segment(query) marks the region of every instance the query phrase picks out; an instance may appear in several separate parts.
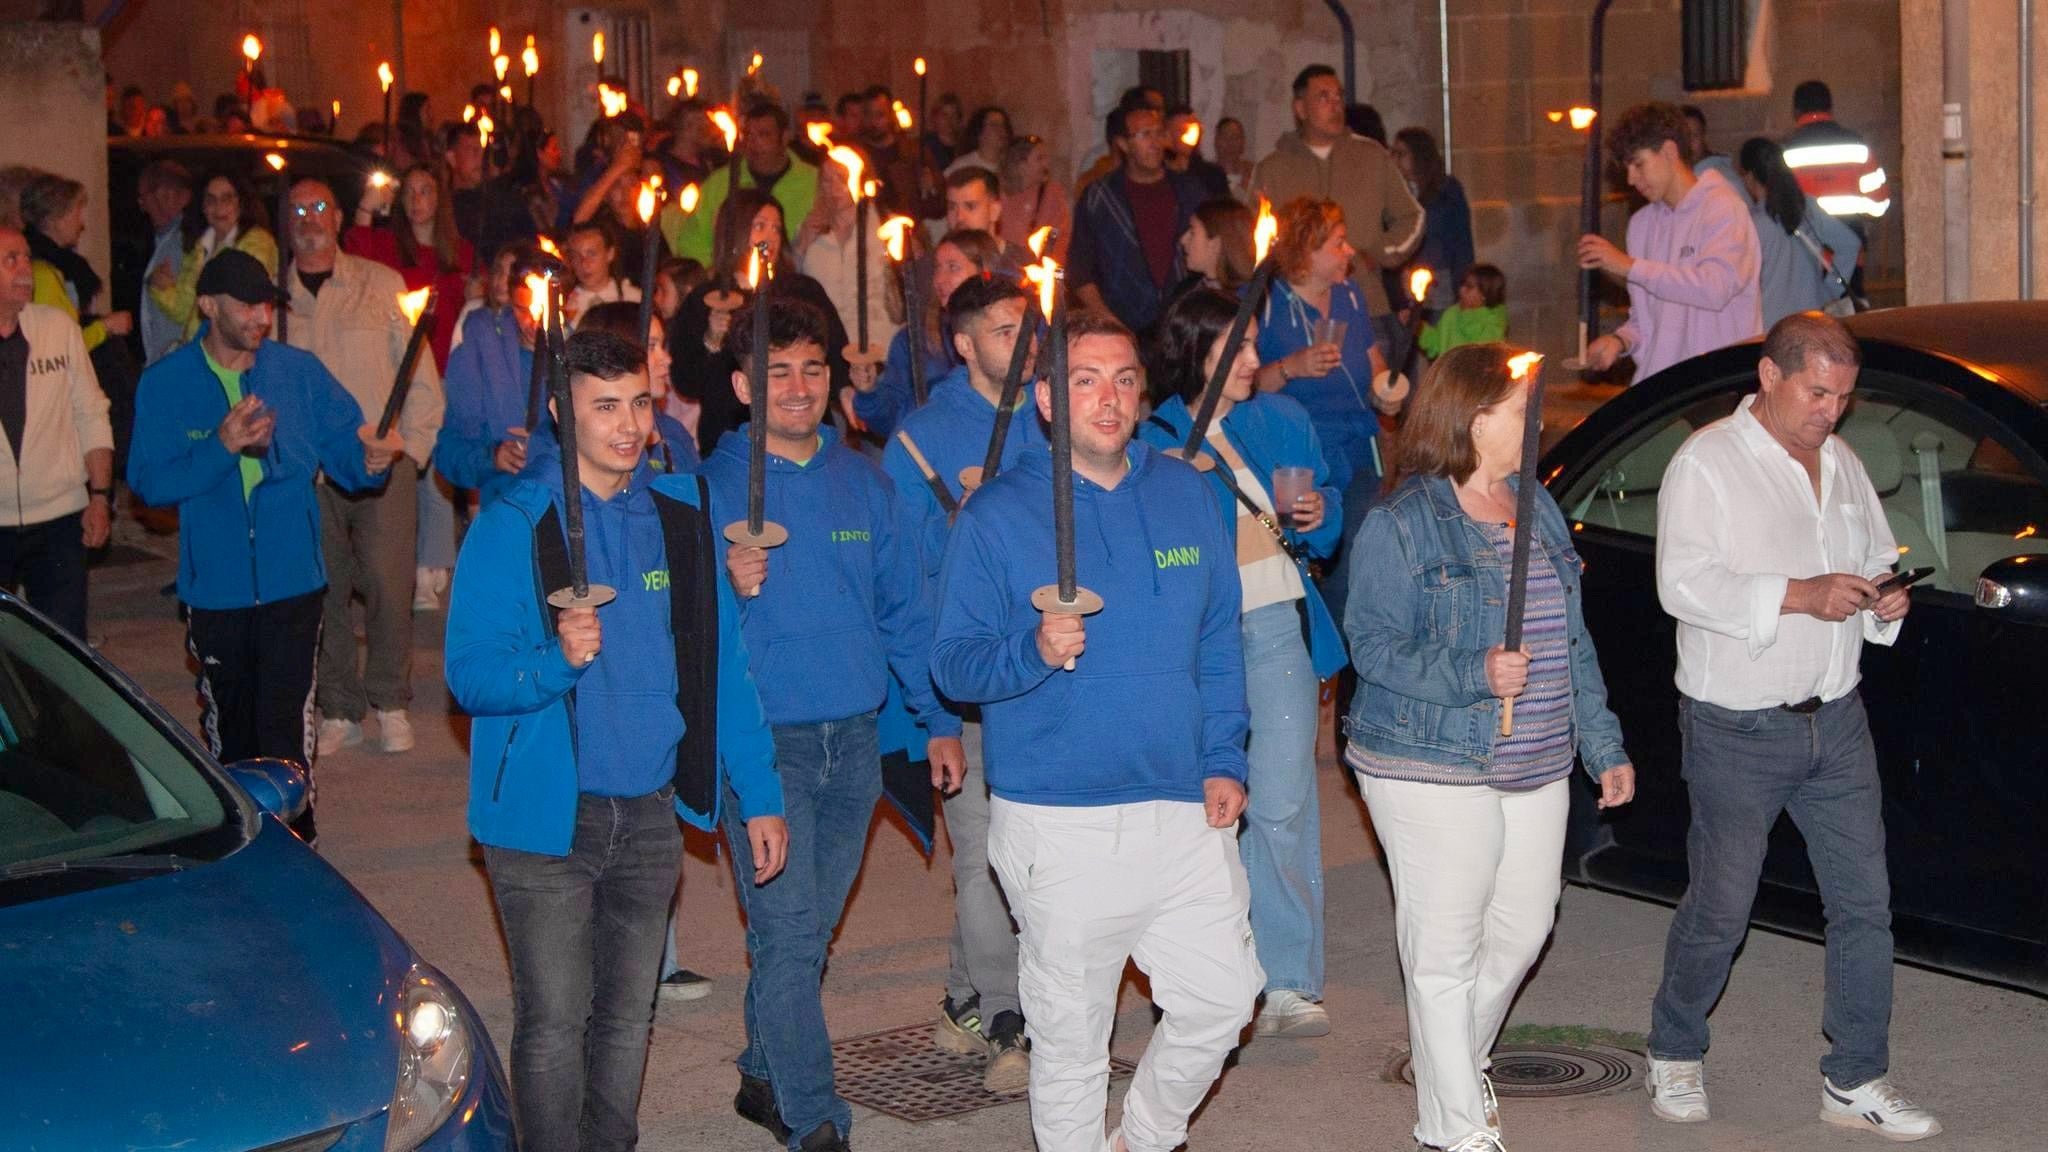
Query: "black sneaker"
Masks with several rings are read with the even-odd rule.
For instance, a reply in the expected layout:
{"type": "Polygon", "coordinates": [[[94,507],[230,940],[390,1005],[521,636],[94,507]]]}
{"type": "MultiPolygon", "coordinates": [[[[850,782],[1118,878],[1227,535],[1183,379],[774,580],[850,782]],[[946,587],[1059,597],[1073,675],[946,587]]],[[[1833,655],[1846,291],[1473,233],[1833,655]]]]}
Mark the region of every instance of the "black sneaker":
{"type": "Polygon", "coordinates": [[[679,969],[660,980],[657,993],[663,1000],[688,1001],[702,999],[711,995],[713,983],[709,978],[688,969],[679,969]]]}
{"type": "Polygon", "coordinates": [[[942,1001],[941,1016],[935,1025],[933,1033],[934,1046],[942,1050],[962,1055],[978,1057],[988,1054],[989,1047],[979,1010],[979,997],[975,994],[962,1003],[955,1003],[949,995],[942,1001]]]}
{"type": "Polygon", "coordinates": [[[771,1083],[767,1080],[742,1074],[740,1087],[735,1097],[734,1108],[740,1117],[765,1129],[777,1140],[779,1146],[785,1145],[791,1132],[781,1119],[771,1083]]]}
{"type": "Polygon", "coordinates": [[[827,1121],[802,1139],[799,1145],[801,1152],[850,1152],[850,1145],[840,1134],[834,1122],[827,1121]]]}
{"type": "Polygon", "coordinates": [[[983,1089],[992,1094],[1003,1095],[1026,1091],[1029,1085],[1028,1042],[1024,1033],[1024,1020],[1017,1012],[1006,1010],[996,1013],[989,1025],[988,1040],[989,1060],[984,1073],[983,1089]]]}

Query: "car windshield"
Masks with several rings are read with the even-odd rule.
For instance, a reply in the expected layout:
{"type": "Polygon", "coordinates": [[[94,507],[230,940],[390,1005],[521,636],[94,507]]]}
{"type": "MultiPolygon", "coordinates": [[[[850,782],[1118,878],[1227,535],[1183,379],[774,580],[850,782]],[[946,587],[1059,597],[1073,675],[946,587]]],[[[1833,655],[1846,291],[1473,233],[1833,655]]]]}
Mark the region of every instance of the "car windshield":
{"type": "Polygon", "coordinates": [[[241,812],[228,790],[208,773],[104,672],[29,618],[17,604],[0,604],[0,903],[22,898],[7,881],[62,872],[113,873],[131,858],[149,857],[181,864],[217,858],[243,843],[241,812]]]}

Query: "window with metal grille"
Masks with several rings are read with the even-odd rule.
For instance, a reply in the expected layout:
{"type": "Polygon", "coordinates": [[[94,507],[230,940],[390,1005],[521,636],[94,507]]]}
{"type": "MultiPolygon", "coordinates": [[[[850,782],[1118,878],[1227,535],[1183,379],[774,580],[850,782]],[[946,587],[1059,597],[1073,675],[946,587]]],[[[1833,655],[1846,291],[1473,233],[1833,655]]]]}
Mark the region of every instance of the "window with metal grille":
{"type": "Polygon", "coordinates": [[[1746,85],[1748,36],[1748,0],[1681,0],[1683,87],[1688,91],[1740,89],[1746,85]]]}
{"type": "Polygon", "coordinates": [[[1137,53],[1139,66],[1139,83],[1162,92],[1169,108],[1189,103],[1190,54],[1185,50],[1141,50],[1137,53]]]}

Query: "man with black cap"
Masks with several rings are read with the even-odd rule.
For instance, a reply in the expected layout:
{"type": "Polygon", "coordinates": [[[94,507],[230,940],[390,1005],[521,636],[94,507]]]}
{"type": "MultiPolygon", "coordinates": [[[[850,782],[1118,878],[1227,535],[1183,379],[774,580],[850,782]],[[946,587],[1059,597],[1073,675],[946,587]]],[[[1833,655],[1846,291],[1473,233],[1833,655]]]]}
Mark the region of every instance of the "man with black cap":
{"type": "MultiPolygon", "coordinates": [[[[376,490],[405,445],[397,431],[378,441],[356,401],[314,355],[267,339],[279,297],[275,284],[255,257],[229,249],[207,263],[195,292],[206,331],[145,370],[140,382],[127,481],[146,504],[178,506],[180,539],[179,598],[189,607],[188,648],[199,667],[201,726],[213,755],[224,762],[260,756],[288,759],[310,768],[313,675],[327,581],[315,492],[316,476],[351,491],[376,490]]],[[[309,775],[308,806],[294,827],[309,843],[314,839],[312,791],[309,775]]]]}

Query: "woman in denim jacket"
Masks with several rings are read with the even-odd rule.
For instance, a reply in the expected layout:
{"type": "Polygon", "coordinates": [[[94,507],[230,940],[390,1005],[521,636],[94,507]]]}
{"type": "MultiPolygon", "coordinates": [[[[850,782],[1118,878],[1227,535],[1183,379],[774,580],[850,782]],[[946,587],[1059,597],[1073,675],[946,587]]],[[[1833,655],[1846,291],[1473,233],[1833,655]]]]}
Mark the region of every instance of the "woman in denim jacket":
{"type": "Polygon", "coordinates": [[[1356,770],[1392,875],[1399,949],[1406,982],[1421,1143],[1458,1152],[1501,1152],[1498,1114],[1485,1068],[1512,997],[1549,934],[1560,889],[1560,864],[1575,753],[1600,785],[1602,809],[1629,801],[1634,779],[1581,611],[1580,566],[1561,513],[1546,491],[1537,492],[1523,645],[1513,653],[1502,645],[1527,386],[1510,378],[1508,346],[1495,343],[1454,348],[1434,365],[1402,431],[1396,487],[1366,517],[1354,547],[1345,627],[1360,685],[1348,719],[1348,764],[1356,770]],[[1502,700],[1516,699],[1513,736],[1500,736],[1502,700]]]}

